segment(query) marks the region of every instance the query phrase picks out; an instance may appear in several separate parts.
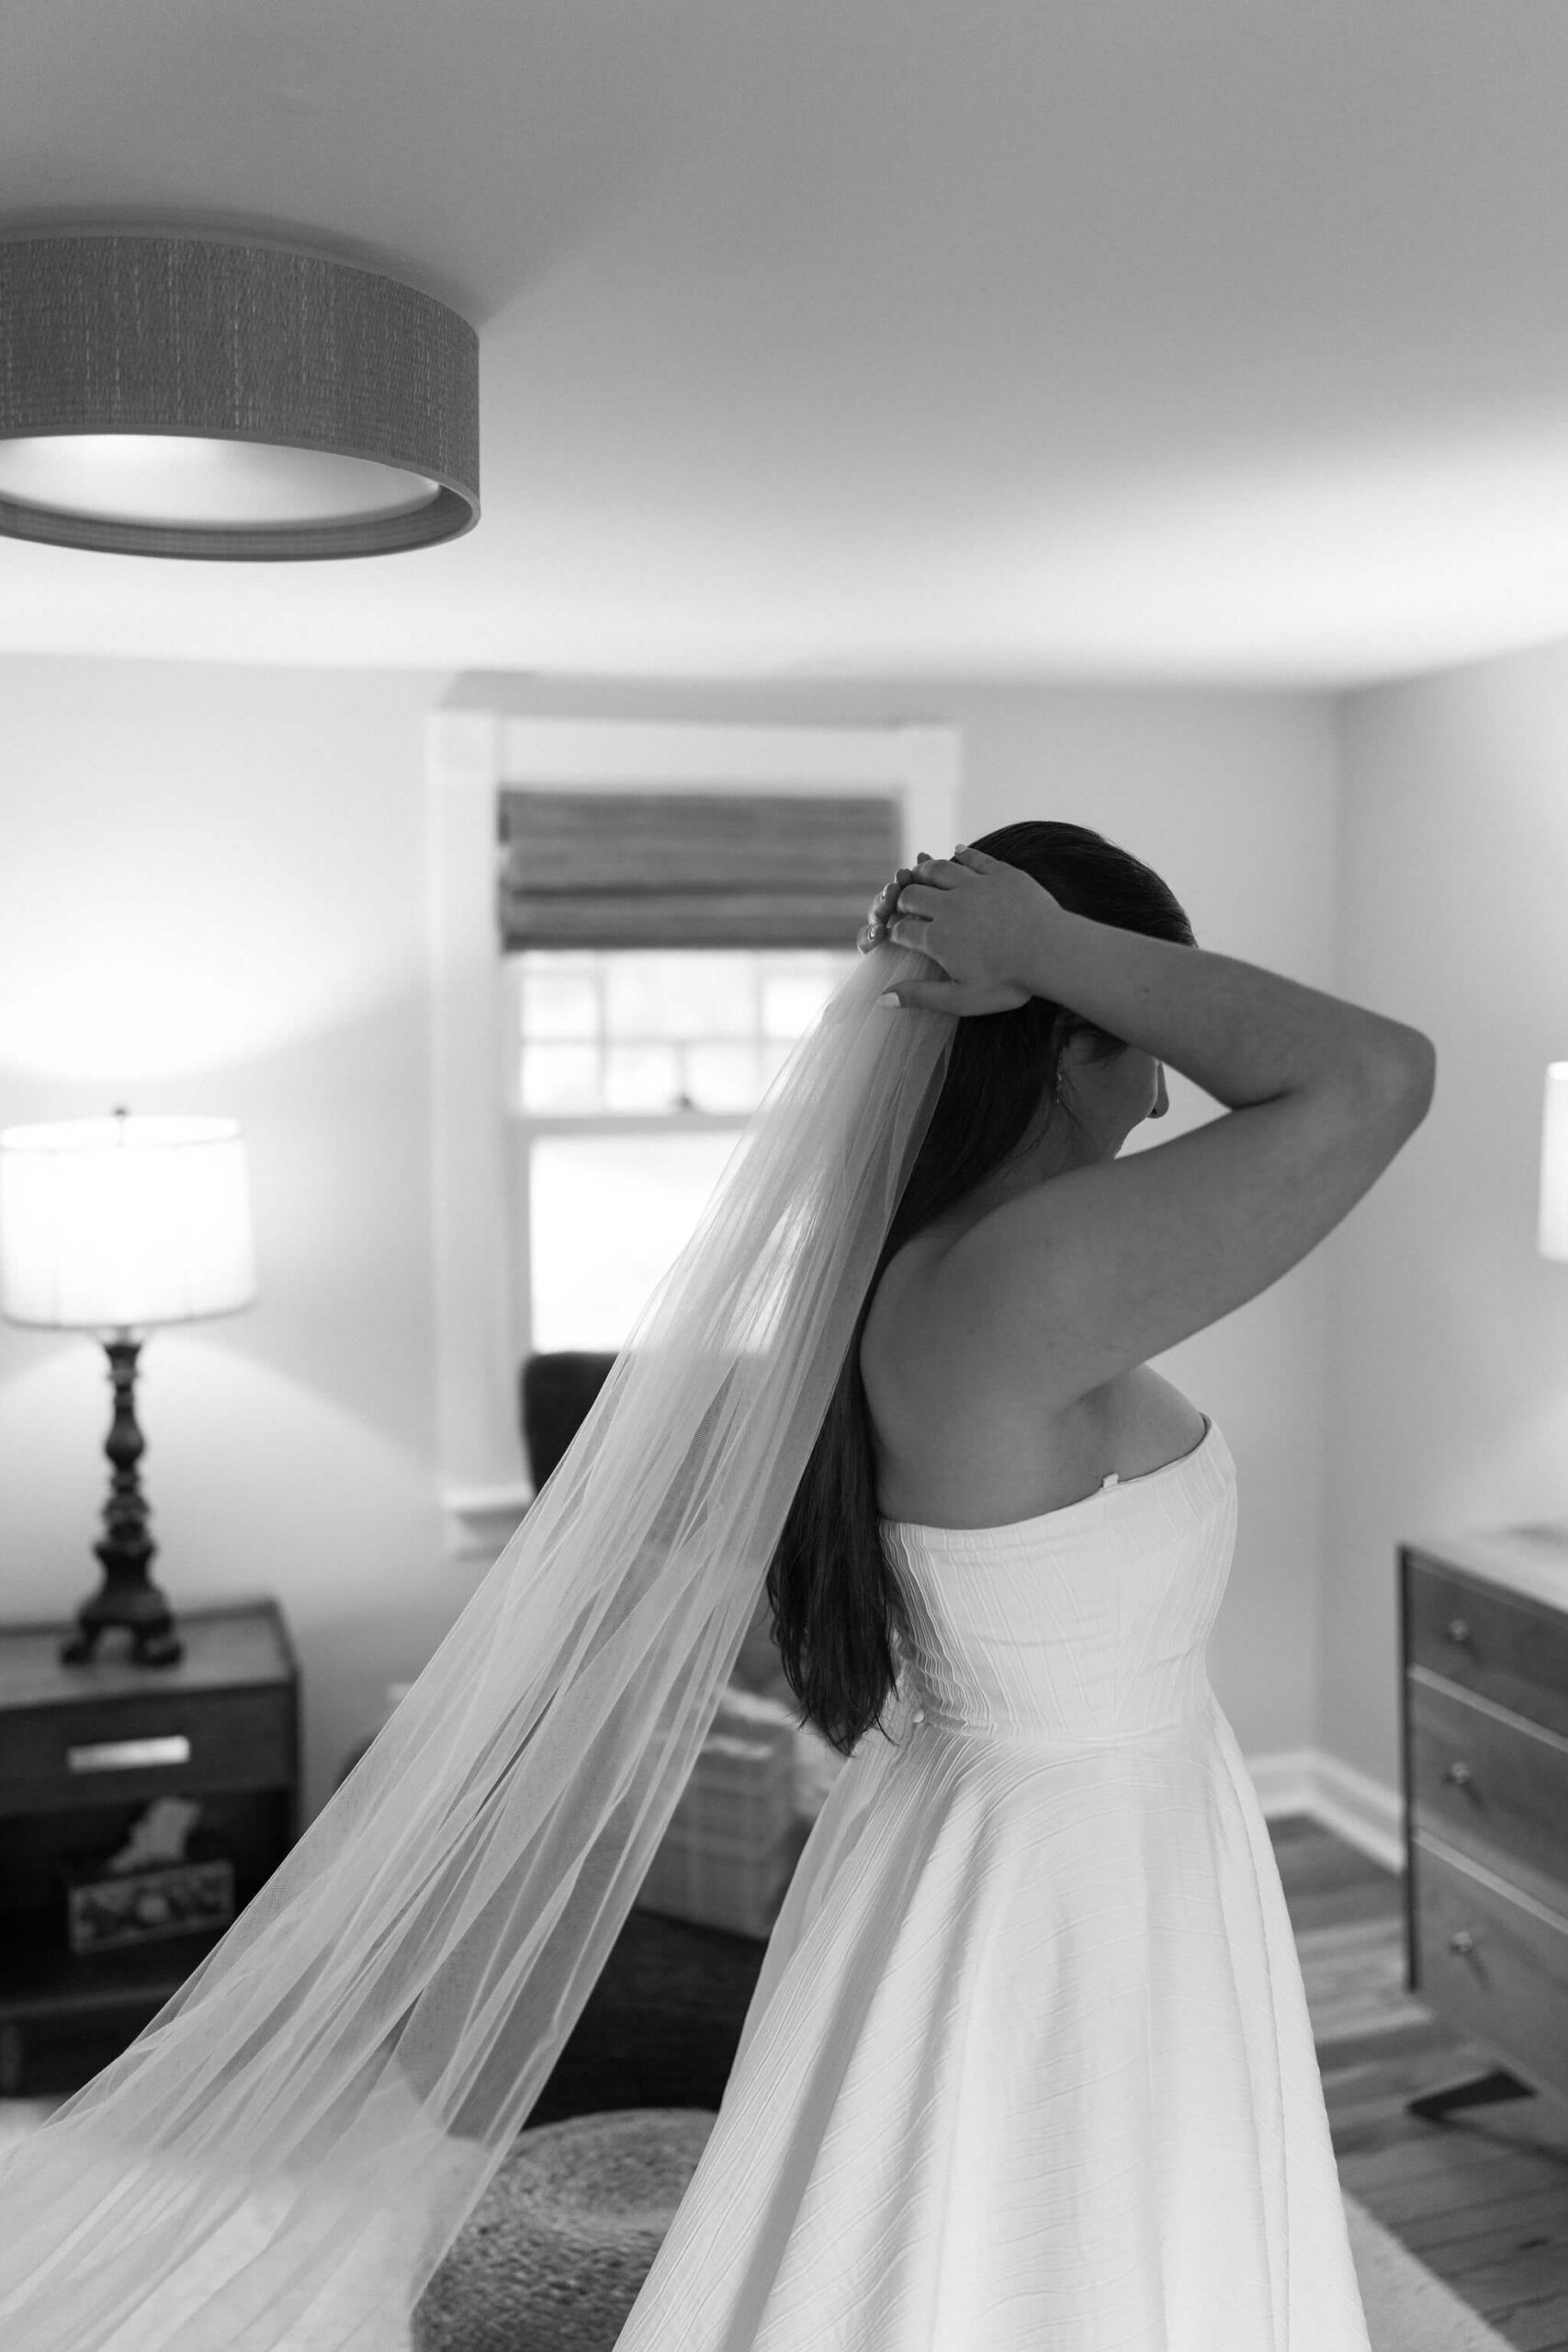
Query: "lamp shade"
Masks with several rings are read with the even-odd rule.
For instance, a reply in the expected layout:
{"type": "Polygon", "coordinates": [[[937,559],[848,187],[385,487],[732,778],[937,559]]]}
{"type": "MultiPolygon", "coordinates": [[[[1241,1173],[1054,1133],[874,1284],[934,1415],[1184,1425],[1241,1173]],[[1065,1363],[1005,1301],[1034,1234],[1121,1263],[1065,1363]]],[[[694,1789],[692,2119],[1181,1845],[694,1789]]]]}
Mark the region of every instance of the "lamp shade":
{"type": "Polygon", "coordinates": [[[294,249],[216,236],[61,232],[0,239],[0,533],[118,553],[232,560],[287,560],[378,554],[434,544],[465,533],[478,519],[478,341],[471,326],[439,300],[383,274],[294,249]]]}
{"type": "Polygon", "coordinates": [[[16,1127],[0,1132],[0,1309],[14,1322],[42,1327],[128,1330],[231,1313],[251,1303],[255,1288],[247,1163],[237,1122],[216,1118],[144,1117],[118,1113],[112,1116],[16,1127]]]}
{"type": "Polygon", "coordinates": [[[1546,1073],[1541,1149],[1538,1249],[1541,1256],[1568,1262],[1568,1060],[1550,1064],[1546,1073]]]}

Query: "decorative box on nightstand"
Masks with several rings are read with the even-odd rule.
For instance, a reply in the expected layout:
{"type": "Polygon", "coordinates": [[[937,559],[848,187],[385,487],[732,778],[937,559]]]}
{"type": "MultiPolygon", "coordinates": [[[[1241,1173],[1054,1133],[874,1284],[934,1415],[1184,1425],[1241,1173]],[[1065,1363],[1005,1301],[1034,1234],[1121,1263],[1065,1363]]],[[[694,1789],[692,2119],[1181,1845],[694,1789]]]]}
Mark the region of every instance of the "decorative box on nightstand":
{"type": "Polygon", "coordinates": [[[1568,1524],[1522,1526],[1400,1548],[1403,1752],[1406,1838],[1407,1986],[1461,2035],[1498,2062],[1483,2072],[1406,2103],[1423,2116],[1540,2090],[1568,2100],[1568,1524]]]}
{"type": "Polygon", "coordinates": [[[135,2038],[220,1938],[222,1925],[181,1928],[183,1919],[220,1920],[226,1911],[250,1901],[296,1838],[299,1804],[298,1668],[279,1610],[271,1600],[182,1613],[183,1661],[168,1668],[136,1667],[115,1657],[67,1668],[58,1658],[67,1624],[0,1627],[0,2094],[73,2090],[135,2038]],[[112,1857],[125,1854],[156,1799],[181,1799],[176,1817],[187,1825],[182,1868],[144,1872],[140,1900],[114,1917],[112,1857]]]}

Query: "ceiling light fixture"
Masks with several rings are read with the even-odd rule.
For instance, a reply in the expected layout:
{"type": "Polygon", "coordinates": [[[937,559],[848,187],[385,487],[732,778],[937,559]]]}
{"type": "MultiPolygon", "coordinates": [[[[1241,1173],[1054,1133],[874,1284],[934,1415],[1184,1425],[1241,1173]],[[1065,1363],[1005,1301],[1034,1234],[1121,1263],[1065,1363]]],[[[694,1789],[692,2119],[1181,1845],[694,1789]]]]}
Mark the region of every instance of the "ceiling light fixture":
{"type": "Polygon", "coordinates": [[[243,560],[364,556],[433,545],[466,533],[478,520],[478,336],[466,321],[436,300],[385,275],[295,249],[209,235],[65,232],[0,239],[0,534],[117,553],[243,560]]]}

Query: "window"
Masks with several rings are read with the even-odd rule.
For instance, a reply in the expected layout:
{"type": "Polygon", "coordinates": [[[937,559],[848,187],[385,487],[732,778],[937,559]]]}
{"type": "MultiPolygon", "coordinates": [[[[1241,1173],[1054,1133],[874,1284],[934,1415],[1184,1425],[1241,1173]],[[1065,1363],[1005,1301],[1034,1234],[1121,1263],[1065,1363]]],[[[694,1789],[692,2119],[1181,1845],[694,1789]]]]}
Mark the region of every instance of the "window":
{"type": "Polygon", "coordinates": [[[618,1349],[659,1279],[686,1243],[748,1121],[798,1040],[856,960],[852,948],[525,949],[508,956],[513,1234],[516,1326],[525,1350],[618,1349]]]}
{"type": "MultiPolygon", "coordinates": [[[[517,1162],[524,1142],[516,956],[532,950],[723,949],[849,952],[867,901],[895,864],[960,837],[960,738],[942,723],[786,726],[547,718],[506,710],[502,686],[482,699],[458,698],[426,719],[432,1012],[432,1193],[438,1460],[448,1550],[471,1566],[492,1561],[527,1498],[517,1409],[518,1365],[530,1342],[525,1314],[531,1252],[519,1250],[517,1162]],[[831,805],[860,799],[891,808],[897,840],[878,847],[870,888],[860,875],[839,903],[848,863],[831,805]],[[725,800],[696,830],[705,865],[684,877],[666,855],[671,830],[654,808],[701,797],[725,800]],[[584,891],[579,853],[584,836],[615,845],[623,871],[600,873],[584,891]],[[549,816],[509,876],[519,793],[549,816]],[[784,797],[808,803],[786,862],[778,860],[784,797]],[[718,842],[745,847],[725,883],[712,854],[718,842]],[[647,917],[675,924],[674,933],[647,937],[647,917]],[[503,872],[498,954],[498,834],[503,872]],[[569,865],[557,855],[564,837],[577,843],[569,865]]],[[[608,1148],[622,1132],[646,1147],[656,1140],[651,1120],[687,1142],[717,1132],[727,1153],[745,1116],[739,1110],[557,1112],[530,1114],[541,1141],[568,1136],[571,1120],[608,1148]]],[[[694,1045],[734,1043],[725,1031],[694,1045]]],[[[709,1086],[725,1065],[708,1063],[709,1086]]]]}

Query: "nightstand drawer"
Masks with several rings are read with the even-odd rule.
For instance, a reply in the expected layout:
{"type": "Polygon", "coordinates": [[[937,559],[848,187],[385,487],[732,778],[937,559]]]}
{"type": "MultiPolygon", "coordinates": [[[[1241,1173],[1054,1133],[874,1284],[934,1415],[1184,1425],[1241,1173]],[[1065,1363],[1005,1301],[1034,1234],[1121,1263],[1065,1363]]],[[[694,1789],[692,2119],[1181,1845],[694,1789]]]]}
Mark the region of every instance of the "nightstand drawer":
{"type": "Polygon", "coordinates": [[[1416,1665],[1568,1738],[1568,1615],[1435,1567],[1412,1555],[1408,1570],[1407,1665],[1416,1665]]]}
{"type": "Polygon", "coordinates": [[[1511,1893],[1490,1873],[1455,1854],[1438,1851],[1424,1836],[1412,1844],[1416,1929],[1416,1984],[1424,2000],[1462,2032],[1467,2031],[1506,2057],[1523,2078],[1562,2093],[1568,2092],[1568,1917],[1511,1893]]]}
{"type": "Polygon", "coordinates": [[[152,1796],[193,1784],[230,1790],[288,1785],[295,1778],[293,1702],[288,1689],[260,1687],[229,1691],[150,1693],[109,1702],[100,1699],[0,1713],[0,1813],[50,1811],[152,1796]]]}
{"type": "Polygon", "coordinates": [[[1412,1815],[1415,1830],[1430,1829],[1443,1840],[1521,1884],[1545,1905],[1568,1911],[1568,1742],[1511,1715],[1502,1718],[1486,1702],[1433,1683],[1417,1668],[1407,1679],[1412,1815]]]}

